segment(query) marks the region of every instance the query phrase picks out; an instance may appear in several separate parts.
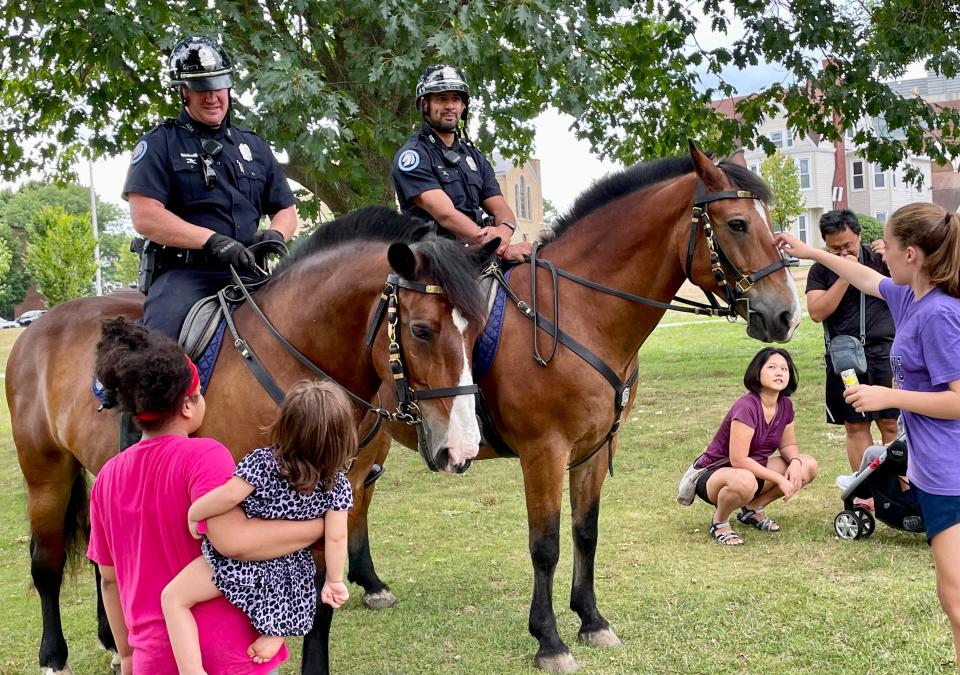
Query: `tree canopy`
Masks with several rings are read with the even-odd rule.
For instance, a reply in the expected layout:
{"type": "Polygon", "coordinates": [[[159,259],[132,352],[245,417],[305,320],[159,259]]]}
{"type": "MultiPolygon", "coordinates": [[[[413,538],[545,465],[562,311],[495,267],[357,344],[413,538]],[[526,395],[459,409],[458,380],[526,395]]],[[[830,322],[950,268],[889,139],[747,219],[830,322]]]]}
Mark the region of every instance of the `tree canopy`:
{"type": "Polygon", "coordinates": [[[32,278],[50,306],[83,296],[89,293],[96,267],[94,256],[95,241],[89,214],[76,215],[67,213],[63,207],[44,207],[30,225],[28,232],[26,264],[32,278]]]}
{"type": "Polygon", "coordinates": [[[817,0],[770,3],[757,0],[648,0],[644,4],[622,0],[215,0],[211,2],[99,3],[64,0],[54,3],[3,3],[0,13],[0,174],[7,179],[37,167],[66,173],[82,151],[81,133],[97,155],[127,152],[142,133],[179,108],[178,96],[163,86],[160,75],[171,47],[185,34],[206,33],[221,40],[238,65],[234,115],[289,155],[288,173],[337,213],[362,204],[394,200],[388,167],[396,149],[417,123],[412,94],[418,76],[431,61],[462,65],[472,86],[471,112],[478,121],[478,142],[487,151],[495,144],[508,156],[523,158],[532,150],[534,117],[549,105],[574,117],[574,132],[602,156],[624,162],[682,152],[689,137],[722,154],[741,144],[774,148],[756,132],[763,119],[782,109],[793,132],[835,139],[839,128],[857,128],[855,140],[869,160],[890,168],[911,153],[923,153],[941,162],[960,153],[957,131],[960,113],[894,94],[882,79],[901,76],[917,60],[936,73],[954,76],[960,65],[955,37],[960,29],[957,4],[886,0],[863,3],[827,3],[817,0]],[[757,92],[737,91],[729,81],[730,74],[766,62],[783,70],[783,78],[757,92]],[[733,119],[720,114],[709,102],[740,94],[733,119]],[[857,123],[880,115],[902,138],[857,123]],[[723,47],[701,43],[706,37],[722,39],[723,47]]]}
{"type": "Polygon", "coordinates": [[[761,175],[771,188],[773,195],[773,203],[769,209],[772,221],[776,231],[790,230],[792,220],[803,213],[805,209],[800,187],[800,181],[795,161],[778,151],[765,159],[760,166],[761,175]]]}

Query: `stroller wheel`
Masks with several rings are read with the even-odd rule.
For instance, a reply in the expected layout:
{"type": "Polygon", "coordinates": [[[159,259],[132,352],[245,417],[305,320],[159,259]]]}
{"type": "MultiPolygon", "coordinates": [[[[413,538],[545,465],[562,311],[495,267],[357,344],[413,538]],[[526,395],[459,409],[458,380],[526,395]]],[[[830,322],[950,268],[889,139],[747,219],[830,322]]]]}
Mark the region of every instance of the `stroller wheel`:
{"type": "Polygon", "coordinates": [[[861,538],[864,528],[863,522],[854,511],[844,510],[835,517],[834,523],[835,531],[841,539],[850,540],[861,538]]]}
{"type": "Polygon", "coordinates": [[[874,516],[867,509],[859,508],[855,508],[854,513],[860,518],[862,526],[860,538],[868,538],[874,533],[876,525],[874,516]]]}

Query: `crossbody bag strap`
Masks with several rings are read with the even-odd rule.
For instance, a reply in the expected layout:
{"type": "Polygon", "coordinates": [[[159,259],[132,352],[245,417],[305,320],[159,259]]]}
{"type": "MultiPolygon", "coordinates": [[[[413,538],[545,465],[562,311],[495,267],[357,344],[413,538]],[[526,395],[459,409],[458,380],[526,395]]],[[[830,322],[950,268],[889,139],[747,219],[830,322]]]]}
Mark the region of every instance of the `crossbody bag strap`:
{"type": "Polygon", "coordinates": [[[861,346],[865,346],[865,295],[862,291],[860,294],[860,340],[861,346]]]}

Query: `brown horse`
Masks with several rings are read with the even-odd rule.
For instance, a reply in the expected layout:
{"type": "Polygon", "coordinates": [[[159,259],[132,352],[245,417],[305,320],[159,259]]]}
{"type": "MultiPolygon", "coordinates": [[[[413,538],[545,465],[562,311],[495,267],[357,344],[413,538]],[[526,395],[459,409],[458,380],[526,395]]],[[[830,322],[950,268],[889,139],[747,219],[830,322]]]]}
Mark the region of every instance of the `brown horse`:
{"type": "MultiPolygon", "coordinates": [[[[397,294],[399,321],[394,325],[407,380],[414,391],[473,384],[467,354],[482,322],[483,300],[476,280],[480,265],[463,247],[434,238],[407,245],[423,238],[423,223],[374,206],[323,226],[280,266],[272,280],[255,293],[255,300],[279,332],[313,363],[362,400],[372,400],[384,381],[394,391],[395,361],[388,361],[388,323],[393,317],[379,319],[378,309],[389,273],[402,276],[397,294]],[[370,348],[364,340],[370,326],[380,325],[370,348]]],[[[117,450],[118,415],[114,409],[98,413],[91,389],[95,347],[103,318],[121,315],[134,319],[143,312],[140,294],[125,293],[101,298],[80,299],[55,307],[19,338],[10,355],[6,371],[6,392],[19,461],[27,483],[31,544],[31,573],[41,600],[43,631],[39,655],[40,665],[47,673],[67,672],[67,647],[60,624],[59,593],[66,559],[71,552],[81,557],[87,503],[85,469],[95,474],[117,450]]],[[[217,359],[206,395],[207,414],[198,434],[219,439],[238,458],[265,441],[261,430],[275,415],[275,403],[257,383],[238,351],[225,346],[217,359]]],[[[472,396],[462,394],[420,400],[428,460],[447,470],[456,471],[477,453],[479,437],[472,396]]],[[[238,331],[282,389],[313,374],[283,349],[246,304],[233,314],[238,331]]],[[[105,645],[114,645],[100,605],[99,637],[105,645]]],[[[304,664],[305,673],[326,668],[304,664]]]]}
{"type": "MultiPolygon", "coordinates": [[[[528,629],[539,642],[535,665],[550,672],[572,672],[578,666],[557,631],[552,598],[554,572],[559,556],[559,526],[564,474],[569,472],[574,550],[574,568],[570,606],[580,617],[579,641],[592,645],[617,646],[620,640],[597,609],[593,583],[600,490],[612,460],[617,425],[632,405],[639,350],[662,316],[666,305],[688,277],[706,291],[728,290],[736,313],[746,319],[747,334],[762,341],[788,341],[801,318],[796,289],[774,245],[765,202],[770,194],[763,183],[744,167],[725,162],[717,165],[691,145],[691,156],[638,165],[600,181],[578,198],[569,214],[560,220],[539,253],[544,264],[536,269],[536,305],[531,292],[531,264],[516,267],[508,280],[516,299],[506,307],[498,351],[489,372],[477,378],[500,439],[519,456],[525,489],[534,584],[528,629]],[[566,333],[552,360],[542,357],[555,347],[552,328],[541,320],[539,347],[533,341],[533,306],[566,333]],[[610,369],[607,373],[574,351],[573,344],[610,369]]],[[[373,489],[357,495],[350,523],[350,579],[363,586],[368,606],[389,606],[395,600],[374,570],[366,527],[366,512],[373,489]]],[[[364,449],[354,469],[360,476],[375,461],[383,462],[390,442],[383,437],[364,449]]],[[[408,446],[414,441],[407,430],[389,424],[389,433],[408,446]]],[[[487,437],[478,458],[496,457],[487,437]]]]}

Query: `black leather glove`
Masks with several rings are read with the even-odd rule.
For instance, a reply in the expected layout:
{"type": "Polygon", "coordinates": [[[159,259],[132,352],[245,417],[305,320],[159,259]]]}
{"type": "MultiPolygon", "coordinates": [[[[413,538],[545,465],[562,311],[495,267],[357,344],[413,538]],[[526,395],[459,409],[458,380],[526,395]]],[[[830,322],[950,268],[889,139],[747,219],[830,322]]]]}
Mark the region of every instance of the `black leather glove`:
{"type": "Polygon", "coordinates": [[[256,232],[254,236],[254,243],[260,243],[266,241],[276,241],[282,244],[286,242],[283,235],[280,231],[273,229],[263,229],[256,232]]]}
{"type": "Polygon", "coordinates": [[[238,241],[226,235],[215,233],[203,244],[203,250],[217,259],[221,263],[231,265],[239,271],[254,271],[256,262],[254,255],[238,241]]]}

